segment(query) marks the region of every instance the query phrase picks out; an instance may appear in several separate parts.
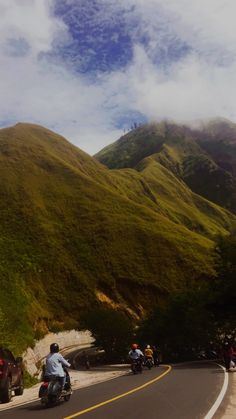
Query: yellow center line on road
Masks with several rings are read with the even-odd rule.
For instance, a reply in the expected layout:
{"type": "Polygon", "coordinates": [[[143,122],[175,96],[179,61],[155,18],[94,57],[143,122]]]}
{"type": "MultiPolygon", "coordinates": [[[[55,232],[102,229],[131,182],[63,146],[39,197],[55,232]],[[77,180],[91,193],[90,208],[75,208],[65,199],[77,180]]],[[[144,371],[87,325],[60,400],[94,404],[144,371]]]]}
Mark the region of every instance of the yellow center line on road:
{"type": "Polygon", "coordinates": [[[105,405],[113,402],[119,399],[131,394],[144,388],[150,385],[159,380],[169,373],[171,370],[173,368],[169,365],[164,365],[162,366],[167,367],[167,370],[159,376],[154,379],[151,380],[142,385],[131,390],[114,397],[103,402],[97,404],[88,408],[73,414],[64,418],[65,419],[72,419],[82,415],[105,405]]]}

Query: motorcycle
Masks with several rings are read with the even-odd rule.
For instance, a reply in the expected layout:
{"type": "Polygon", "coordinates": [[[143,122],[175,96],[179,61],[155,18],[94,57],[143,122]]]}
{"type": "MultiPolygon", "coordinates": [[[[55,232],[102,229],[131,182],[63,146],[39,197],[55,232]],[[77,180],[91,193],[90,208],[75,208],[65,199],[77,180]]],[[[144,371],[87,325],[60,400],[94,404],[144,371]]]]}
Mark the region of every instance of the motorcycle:
{"type": "Polygon", "coordinates": [[[62,389],[61,380],[61,378],[56,376],[54,378],[53,376],[47,377],[45,375],[43,382],[40,387],[39,392],[39,398],[41,399],[41,403],[47,407],[52,407],[62,401],[69,401],[72,393],[72,391],[69,374],[67,370],[65,368],[66,376],[66,382],[64,388],[65,389],[62,389]]]}
{"type": "Polygon", "coordinates": [[[142,373],[142,359],[138,358],[139,359],[133,359],[131,363],[131,369],[133,373],[133,374],[142,373]]]}
{"type": "Polygon", "coordinates": [[[153,365],[153,359],[150,357],[146,357],[145,361],[144,362],[144,366],[146,366],[149,370],[153,367],[154,363],[153,365]]]}

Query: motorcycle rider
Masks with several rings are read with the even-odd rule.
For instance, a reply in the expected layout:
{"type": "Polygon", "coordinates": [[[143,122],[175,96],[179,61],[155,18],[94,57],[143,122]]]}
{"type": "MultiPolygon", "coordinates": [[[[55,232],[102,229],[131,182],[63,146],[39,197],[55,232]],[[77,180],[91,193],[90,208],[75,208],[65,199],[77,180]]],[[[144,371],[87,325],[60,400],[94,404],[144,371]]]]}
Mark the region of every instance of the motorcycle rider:
{"type": "Polygon", "coordinates": [[[146,359],[149,358],[151,358],[153,361],[153,351],[150,346],[151,345],[147,345],[145,349],[144,350],[144,354],[146,359]]]}
{"type": "MultiPolygon", "coordinates": [[[[56,343],[52,343],[50,346],[50,352],[47,356],[46,358],[45,371],[44,373],[50,382],[50,377],[59,377],[62,389],[64,388],[66,381],[66,373],[63,368],[63,366],[66,367],[70,367],[71,365],[59,352],[59,345],[56,343]]],[[[69,374],[68,376],[68,381],[69,379],[69,374]]]]}
{"type": "Polygon", "coordinates": [[[132,344],[131,346],[131,350],[129,352],[129,359],[130,357],[133,361],[133,359],[137,359],[141,357],[145,357],[144,356],[143,352],[139,349],[138,350],[138,345],[136,344],[132,344]]]}
{"type": "Polygon", "coordinates": [[[135,361],[140,362],[140,366],[144,357],[144,356],[143,352],[139,349],[137,344],[133,344],[131,345],[131,349],[128,354],[131,361],[135,361]]]}
{"type": "Polygon", "coordinates": [[[153,351],[150,346],[151,345],[147,345],[145,349],[144,348],[145,361],[145,365],[148,366],[148,365],[152,366],[154,365],[153,356],[153,351]]]}

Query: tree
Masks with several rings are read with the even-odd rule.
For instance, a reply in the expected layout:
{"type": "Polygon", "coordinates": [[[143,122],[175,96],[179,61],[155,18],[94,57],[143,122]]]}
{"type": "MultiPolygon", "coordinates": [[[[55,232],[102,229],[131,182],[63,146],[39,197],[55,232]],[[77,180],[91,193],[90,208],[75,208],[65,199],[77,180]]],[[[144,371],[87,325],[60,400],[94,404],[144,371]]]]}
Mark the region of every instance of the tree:
{"type": "Polygon", "coordinates": [[[117,360],[123,358],[127,353],[127,349],[129,346],[131,341],[133,330],[132,322],[130,320],[124,313],[116,310],[104,307],[98,307],[88,313],[86,317],[86,326],[92,333],[95,339],[95,345],[102,347],[105,351],[108,360],[117,360]]]}
{"type": "Polygon", "coordinates": [[[10,341],[10,335],[9,328],[6,316],[5,315],[1,308],[0,309],[0,341],[2,346],[7,346],[8,348],[10,341]]]}
{"type": "Polygon", "coordinates": [[[207,287],[197,290],[190,290],[173,293],[164,306],[156,307],[152,314],[147,317],[140,327],[139,334],[140,340],[144,343],[148,342],[160,347],[165,358],[171,360],[186,360],[195,357],[197,352],[202,348],[207,348],[214,339],[214,319],[207,307],[207,287]]]}
{"type": "Polygon", "coordinates": [[[233,231],[229,236],[219,238],[216,245],[217,263],[217,277],[212,288],[212,309],[215,315],[219,330],[222,334],[231,335],[236,335],[236,235],[233,231]]]}

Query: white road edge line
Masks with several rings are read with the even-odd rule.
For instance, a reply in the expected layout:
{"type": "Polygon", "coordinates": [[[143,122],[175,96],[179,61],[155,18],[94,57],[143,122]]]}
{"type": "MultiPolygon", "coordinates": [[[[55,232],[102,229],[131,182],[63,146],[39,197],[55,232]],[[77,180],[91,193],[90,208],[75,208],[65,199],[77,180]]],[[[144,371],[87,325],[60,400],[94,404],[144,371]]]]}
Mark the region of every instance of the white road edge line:
{"type": "Polygon", "coordinates": [[[228,384],[229,380],[227,372],[226,374],[226,370],[222,365],[218,364],[217,364],[219,366],[223,369],[224,373],[224,382],[220,393],[215,402],[207,414],[204,418],[205,419],[211,419],[214,415],[218,409],[224,397],[228,387],[228,384]]]}

